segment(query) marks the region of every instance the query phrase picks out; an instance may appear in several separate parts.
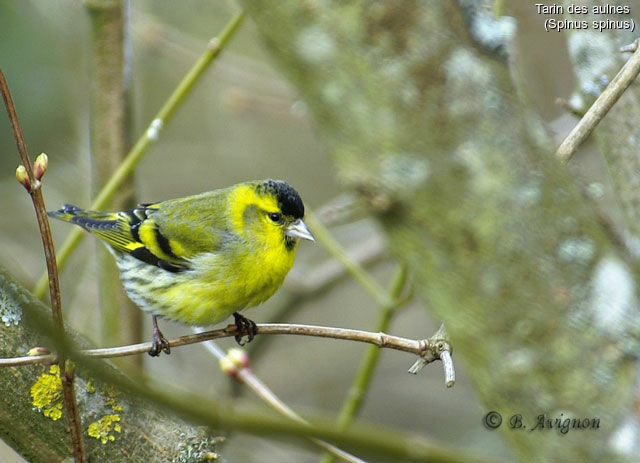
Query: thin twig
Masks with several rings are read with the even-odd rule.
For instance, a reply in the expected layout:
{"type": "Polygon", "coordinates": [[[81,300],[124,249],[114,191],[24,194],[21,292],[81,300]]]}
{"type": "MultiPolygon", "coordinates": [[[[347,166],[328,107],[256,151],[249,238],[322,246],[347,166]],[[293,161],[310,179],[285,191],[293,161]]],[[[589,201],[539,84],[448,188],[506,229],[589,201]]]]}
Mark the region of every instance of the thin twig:
{"type": "MultiPolygon", "coordinates": [[[[100,191],[88,209],[104,209],[124,181],[133,171],[151,144],[159,138],[160,131],[166,125],[206,70],[219,55],[228,42],[239,28],[245,16],[245,12],[240,10],[227,24],[219,36],[209,41],[208,47],[178,85],[154,118],[144,133],[134,145],[113,175],[100,191]]],[[[73,251],[77,246],[84,235],[82,228],[75,228],[68,236],[60,248],[58,254],[58,261],[60,268],[64,266],[73,251]]],[[[42,298],[45,293],[47,282],[47,277],[45,273],[39,280],[34,290],[35,297],[42,298]]]]}
{"type": "Polygon", "coordinates": [[[445,374],[445,384],[447,388],[453,387],[455,383],[455,372],[450,352],[448,350],[444,350],[440,353],[440,357],[443,363],[445,374]]]}
{"type": "Polygon", "coordinates": [[[556,156],[564,162],[568,162],[575,153],[580,145],[586,140],[598,124],[618,100],[629,86],[636,78],[640,72],[640,49],[637,49],[631,57],[624,65],[608,86],[600,95],[582,118],[560,145],[556,152],[556,156]]]}
{"type": "MultiPolygon", "coordinates": [[[[10,91],[4,74],[0,68],[0,87],[15,138],[19,155],[23,166],[26,170],[29,181],[28,191],[33,203],[44,249],[48,278],[54,327],[57,337],[64,338],[65,334],[60,291],[54,246],[46,209],[41,189],[40,179],[36,178],[32,168],[24,138],[10,91]]],[[[76,463],[84,463],[85,459],[82,437],[81,423],[76,402],[73,381],[73,368],[67,368],[65,359],[61,356],[58,361],[60,369],[60,377],[62,382],[64,403],[68,418],[72,445],[72,453],[76,463]]]]}
{"type": "MultiPolygon", "coordinates": [[[[268,335],[282,334],[287,335],[297,335],[329,338],[347,340],[372,344],[379,347],[402,351],[414,354],[424,358],[429,363],[439,358],[436,344],[427,339],[417,340],[390,335],[382,332],[369,332],[360,330],[332,327],[296,324],[257,324],[257,334],[268,335]]],[[[99,358],[110,358],[147,353],[151,348],[151,342],[116,347],[80,350],[80,354],[88,357],[99,358]]],[[[232,324],[220,329],[182,336],[169,341],[170,348],[193,344],[214,339],[232,337],[237,334],[237,327],[232,324]]],[[[0,367],[55,363],[58,357],[54,354],[32,356],[0,359],[0,367]]]]}
{"type": "Polygon", "coordinates": [[[453,387],[455,383],[455,372],[453,362],[451,356],[451,347],[448,334],[443,323],[436,333],[426,341],[427,343],[435,348],[426,353],[421,357],[417,359],[413,365],[409,368],[408,372],[414,374],[418,373],[429,363],[433,361],[433,354],[442,360],[445,374],[445,384],[447,388],[453,387]]]}

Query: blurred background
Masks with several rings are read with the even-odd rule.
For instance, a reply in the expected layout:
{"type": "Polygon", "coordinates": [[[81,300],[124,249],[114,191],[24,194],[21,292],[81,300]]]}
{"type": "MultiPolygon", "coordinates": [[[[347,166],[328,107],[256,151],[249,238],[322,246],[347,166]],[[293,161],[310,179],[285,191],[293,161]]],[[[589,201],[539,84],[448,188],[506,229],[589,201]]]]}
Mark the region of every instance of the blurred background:
{"type": "MultiPolygon", "coordinates": [[[[305,105],[273,65],[248,17],[235,37],[149,151],[134,174],[137,201],[148,202],[189,195],[253,179],[284,178],[299,191],[306,205],[317,210],[342,191],[331,165],[331,159],[306,112],[305,105]]],[[[44,196],[49,210],[68,202],[87,208],[91,201],[89,141],[89,88],[88,61],[90,22],[82,2],[67,0],[7,0],[0,3],[0,64],[9,82],[31,155],[46,151],[51,162],[45,179],[44,196]]],[[[476,400],[460,361],[456,362],[458,381],[453,389],[445,389],[441,363],[430,364],[417,377],[405,373],[414,359],[406,354],[384,350],[361,416],[366,421],[402,429],[456,447],[491,455],[508,455],[499,438],[480,424],[486,411],[476,400]]],[[[138,0],[131,2],[128,14],[131,53],[132,138],[137,140],[159,108],[211,39],[238,9],[232,2],[196,0],[138,0]]],[[[305,337],[273,336],[256,343],[252,353],[254,371],[275,393],[302,415],[311,410],[333,415],[345,398],[366,346],[361,344],[305,337]]],[[[300,246],[297,261],[282,291],[262,306],[246,313],[257,322],[281,321],[335,326],[373,330],[379,309],[362,287],[346,276],[280,314],[282,308],[317,274],[337,266],[321,247],[305,242],[300,246]]],[[[570,98],[574,84],[563,33],[546,32],[532,2],[515,2],[512,9],[519,28],[516,46],[528,90],[536,108],[558,138],[574,125],[575,119],[555,103],[557,97],[570,98]]],[[[0,116],[0,262],[30,289],[45,269],[42,248],[30,199],[13,178],[18,158],[7,117],[0,116]]],[[[174,349],[170,356],[142,359],[149,374],[158,374],[180,387],[215,399],[238,394],[247,403],[258,404],[258,399],[241,387],[235,387],[219,370],[217,361],[200,345],[174,349]]],[[[96,241],[85,238],[61,276],[65,320],[97,345],[102,345],[95,261],[96,241]]],[[[243,434],[230,434],[221,452],[229,462],[317,462],[321,453],[316,447],[259,438],[243,434]]],[[[383,286],[388,286],[397,264],[384,252],[384,240],[373,222],[367,219],[332,227],[332,232],[347,249],[366,259],[368,269],[383,286]]],[[[389,333],[404,337],[423,338],[431,336],[440,325],[415,301],[396,313],[389,333]]],[[[585,149],[574,169],[584,182],[602,182],[603,164],[585,149]]],[[[171,338],[190,332],[189,327],[162,322],[164,334],[171,338]]],[[[0,461],[10,463],[24,461],[0,441],[0,461]]],[[[59,246],[71,229],[67,224],[53,223],[54,239],[59,246]]],[[[225,349],[235,344],[231,338],[218,343],[225,349]]],[[[150,323],[143,329],[143,340],[150,339],[150,323]]]]}

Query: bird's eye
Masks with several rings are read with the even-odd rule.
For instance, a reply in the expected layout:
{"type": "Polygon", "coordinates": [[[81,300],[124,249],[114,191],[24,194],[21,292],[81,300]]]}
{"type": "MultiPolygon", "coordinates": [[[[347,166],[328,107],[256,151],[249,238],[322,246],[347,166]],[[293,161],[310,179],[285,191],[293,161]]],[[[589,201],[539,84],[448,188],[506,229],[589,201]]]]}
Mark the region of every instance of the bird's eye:
{"type": "Polygon", "coordinates": [[[269,217],[273,222],[277,223],[281,221],[282,217],[280,213],[271,213],[270,212],[269,217]]]}

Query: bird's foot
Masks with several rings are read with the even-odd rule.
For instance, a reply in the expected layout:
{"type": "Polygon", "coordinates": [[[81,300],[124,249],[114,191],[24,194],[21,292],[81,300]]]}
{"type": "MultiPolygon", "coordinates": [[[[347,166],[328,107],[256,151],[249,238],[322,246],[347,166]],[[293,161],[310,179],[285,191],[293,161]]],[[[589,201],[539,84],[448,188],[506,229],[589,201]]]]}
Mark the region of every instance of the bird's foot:
{"type": "Polygon", "coordinates": [[[233,314],[235,322],[236,332],[235,339],[237,343],[241,346],[245,344],[242,340],[242,336],[246,335],[248,336],[247,343],[252,341],[257,333],[257,327],[255,322],[243,316],[237,312],[234,312],[233,314]]]}
{"type": "Polygon", "coordinates": [[[170,346],[168,340],[164,336],[160,330],[157,323],[157,317],[153,315],[153,328],[152,345],[151,349],[148,353],[150,356],[155,357],[159,356],[162,351],[166,354],[170,354],[170,346]]]}

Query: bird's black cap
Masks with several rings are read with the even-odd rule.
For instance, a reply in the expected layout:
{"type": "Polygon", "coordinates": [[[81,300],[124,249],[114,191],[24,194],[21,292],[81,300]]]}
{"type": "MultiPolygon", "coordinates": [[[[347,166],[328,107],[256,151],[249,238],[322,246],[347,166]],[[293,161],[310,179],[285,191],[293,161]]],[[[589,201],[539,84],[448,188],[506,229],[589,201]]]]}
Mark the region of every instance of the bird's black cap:
{"type": "Polygon", "coordinates": [[[270,193],[275,194],[282,213],[285,215],[292,216],[297,219],[303,218],[304,214],[304,205],[297,191],[286,182],[279,180],[266,180],[258,187],[258,191],[262,190],[270,193]]]}

